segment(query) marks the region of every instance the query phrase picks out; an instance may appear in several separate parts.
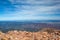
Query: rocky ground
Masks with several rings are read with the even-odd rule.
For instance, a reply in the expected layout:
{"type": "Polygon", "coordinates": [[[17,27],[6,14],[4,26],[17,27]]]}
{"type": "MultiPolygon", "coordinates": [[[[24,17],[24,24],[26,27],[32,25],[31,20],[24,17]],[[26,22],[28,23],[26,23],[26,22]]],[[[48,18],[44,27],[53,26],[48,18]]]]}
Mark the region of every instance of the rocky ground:
{"type": "Polygon", "coordinates": [[[6,32],[7,33],[0,32],[0,40],[60,40],[60,30],[52,29],[46,28],[48,29],[43,29],[37,32],[32,32],[24,31],[20,31],[14,30],[6,32]]]}

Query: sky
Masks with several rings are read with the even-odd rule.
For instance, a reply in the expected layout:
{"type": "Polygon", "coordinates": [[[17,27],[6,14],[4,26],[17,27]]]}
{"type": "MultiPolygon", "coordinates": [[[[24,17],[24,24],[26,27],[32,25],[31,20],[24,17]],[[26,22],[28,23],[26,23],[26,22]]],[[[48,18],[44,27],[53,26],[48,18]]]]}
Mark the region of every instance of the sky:
{"type": "Polygon", "coordinates": [[[60,20],[60,0],[0,0],[0,20],[60,20]]]}

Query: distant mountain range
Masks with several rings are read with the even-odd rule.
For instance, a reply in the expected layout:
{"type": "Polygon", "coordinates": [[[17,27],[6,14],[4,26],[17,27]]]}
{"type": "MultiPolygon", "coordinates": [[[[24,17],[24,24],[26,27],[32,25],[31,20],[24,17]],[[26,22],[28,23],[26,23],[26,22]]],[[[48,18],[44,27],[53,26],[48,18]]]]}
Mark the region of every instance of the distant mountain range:
{"type": "Polygon", "coordinates": [[[36,23],[41,22],[39,23],[44,22],[60,22],[60,20],[16,20],[12,21],[0,21],[1,22],[26,22],[30,23],[35,22],[33,23],[38,22],[36,23]]]}
{"type": "Polygon", "coordinates": [[[20,30],[33,31],[37,31],[43,28],[55,28],[60,29],[60,20],[39,20],[41,21],[37,20],[33,20],[35,21],[0,21],[0,30],[5,32],[11,30],[20,30]]]}

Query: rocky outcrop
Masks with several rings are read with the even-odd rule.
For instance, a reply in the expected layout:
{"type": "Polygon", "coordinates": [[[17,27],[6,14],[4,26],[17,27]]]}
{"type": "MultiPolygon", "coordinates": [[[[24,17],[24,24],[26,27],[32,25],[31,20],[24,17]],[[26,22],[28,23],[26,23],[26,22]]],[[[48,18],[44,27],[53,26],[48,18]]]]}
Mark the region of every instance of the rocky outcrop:
{"type": "Polygon", "coordinates": [[[11,31],[5,32],[7,33],[0,32],[0,40],[60,40],[60,30],[52,29],[48,29],[50,28],[46,29],[43,29],[39,31],[35,32],[22,31],[13,30],[11,31]]]}

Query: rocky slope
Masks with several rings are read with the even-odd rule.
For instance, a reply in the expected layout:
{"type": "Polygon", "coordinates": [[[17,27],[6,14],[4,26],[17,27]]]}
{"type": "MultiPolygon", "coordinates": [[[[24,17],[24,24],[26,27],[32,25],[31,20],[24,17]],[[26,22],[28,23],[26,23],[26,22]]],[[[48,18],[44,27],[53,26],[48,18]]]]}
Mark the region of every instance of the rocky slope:
{"type": "Polygon", "coordinates": [[[43,29],[39,31],[35,32],[22,31],[13,30],[11,31],[5,32],[7,33],[0,32],[0,40],[60,40],[60,30],[55,29],[51,29],[47,28],[48,29],[43,29]]]}

